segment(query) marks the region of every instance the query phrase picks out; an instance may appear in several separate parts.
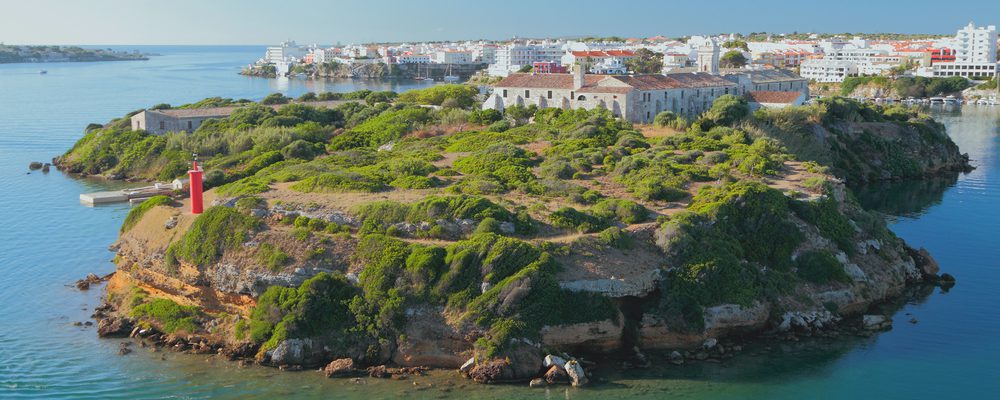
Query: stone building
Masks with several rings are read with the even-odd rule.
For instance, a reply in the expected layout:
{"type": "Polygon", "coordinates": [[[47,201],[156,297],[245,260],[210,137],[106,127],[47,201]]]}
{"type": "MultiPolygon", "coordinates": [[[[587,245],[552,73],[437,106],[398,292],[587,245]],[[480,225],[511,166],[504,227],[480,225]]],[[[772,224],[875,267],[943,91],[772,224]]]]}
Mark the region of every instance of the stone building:
{"type": "MultiPolygon", "coordinates": [[[[130,125],[132,130],[143,130],[157,135],[161,135],[171,132],[195,132],[206,120],[223,118],[227,117],[240,107],[214,107],[210,108],[144,110],[130,117],[130,125]]],[[[332,108],[351,101],[333,100],[335,101],[320,101],[300,103],[311,107],[332,108]]],[[[276,111],[285,105],[267,105],[276,111]]]]}
{"type": "Polygon", "coordinates": [[[495,85],[493,93],[483,104],[484,109],[503,110],[507,107],[536,105],[541,108],[583,109],[606,108],[615,116],[637,123],[651,123],[656,114],[663,111],[671,111],[679,115],[694,117],[708,109],[716,98],[726,94],[744,95],[738,84],[715,75],[702,73],[691,73],[636,75],[588,75],[580,68],[575,68],[573,74],[511,74],[495,85]]]}

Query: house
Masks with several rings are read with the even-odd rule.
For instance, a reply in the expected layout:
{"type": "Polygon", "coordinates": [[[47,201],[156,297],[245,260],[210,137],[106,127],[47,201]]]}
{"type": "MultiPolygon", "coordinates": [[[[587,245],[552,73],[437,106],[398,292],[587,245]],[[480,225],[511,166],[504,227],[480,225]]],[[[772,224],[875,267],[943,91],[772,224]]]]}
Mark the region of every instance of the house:
{"type": "Polygon", "coordinates": [[[606,108],[615,116],[635,123],[651,123],[655,115],[663,111],[671,111],[680,115],[693,117],[707,110],[718,97],[726,94],[743,95],[736,83],[715,75],[700,73],[691,73],[636,75],[597,75],[585,74],[582,67],[576,65],[572,74],[511,74],[496,84],[492,93],[482,106],[483,109],[503,110],[507,107],[536,105],[541,108],[582,109],[606,108]]]}
{"type": "Polygon", "coordinates": [[[804,78],[822,83],[835,82],[841,82],[848,76],[856,76],[858,73],[858,68],[853,62],[840,60],[822,59],[810,59],[803,62],[800,67],[800,75],[804,78]]]}
{"type": "Polygon", "coordinates": [[[736,83],[740,86],[741,92],[745,93],[755,91],[798,91],[804,93],[808,99],[809,91],[808,80],[792,71],[785,69],[769,69],[755,70],[734,69],[730,70],[723,70],[722,74],[724,78],[736,83]]]}
{"type": "Polygon", "coordinates": [[[595,66],[600,65],[604,66],[616,59],[621,64],[635,57],[635,52],[628,50],[591,50],[589,51],[570,51],[561,57],[561,61],[563,65],[579,65],[589,70],[595,66]]]}
{"type": "MultiPolygon", "coordinates": [[[[171,132],[195,132],[206,120],[225,118],[241,107],[214,107],[208,108],[144,110],[130,117],[130,125],[132,130],[143,130],[157,135],[161,135],[171,132]]],[[[332,108],[351,101],[317,101],[302,104],[314,107],[332,108]]],[[[276,111],[285,105],[269,105],[269,107],[276,111]]]]}
{"type": "Polygon", "coordinates": [[[807,95],[801,91],[751,91],[746,95],[751,111],[755,111],[761,108],[784,108],[790,106],[796,106],[804,104],[807,99],[807,95]]]}

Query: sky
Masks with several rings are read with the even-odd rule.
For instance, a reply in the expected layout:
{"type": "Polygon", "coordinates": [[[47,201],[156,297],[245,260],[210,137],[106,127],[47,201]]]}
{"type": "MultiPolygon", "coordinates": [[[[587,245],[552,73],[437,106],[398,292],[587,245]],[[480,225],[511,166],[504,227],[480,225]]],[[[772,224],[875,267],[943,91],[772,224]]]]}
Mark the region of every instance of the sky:
{"type": "Polygon", "coordinates": [[[842,0],[838,1],[714,0],[663,1],[645,0],[504,0],[482,1],[438,0],[329,0],[323,1],[285,0],[0,0],[0,42],[8,44],[79,44],[83,45],[152,44],[270,44],[293,38],[301,44],[318,44],[475,39],[507,39],[514,37],[620,36],[625,37],[676,36],[763,31],[775,33],[807,32],[881,32],[951,34],[972,20],[981,25],[1000,25],[1000,0],[961,0],[953,3],[923,0],[842,0]]]}

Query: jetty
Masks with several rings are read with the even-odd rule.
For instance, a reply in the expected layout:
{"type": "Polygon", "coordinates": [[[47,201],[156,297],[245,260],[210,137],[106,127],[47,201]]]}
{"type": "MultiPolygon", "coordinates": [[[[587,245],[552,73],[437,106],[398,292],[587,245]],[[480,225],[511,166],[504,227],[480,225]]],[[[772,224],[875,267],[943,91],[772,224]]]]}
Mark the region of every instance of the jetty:
{"type": "Polygon", "coordinates": [[[170,183],[156,183],[150,186],[131,188],[113,191],[108,191],[80,194],[79,199],[82,204],[90,206],[125,202],[136,203],[157,195],[168,195],[172,193],[176,190],[185,190],[188,184],[188,179],[177,179],[170,183]]]}

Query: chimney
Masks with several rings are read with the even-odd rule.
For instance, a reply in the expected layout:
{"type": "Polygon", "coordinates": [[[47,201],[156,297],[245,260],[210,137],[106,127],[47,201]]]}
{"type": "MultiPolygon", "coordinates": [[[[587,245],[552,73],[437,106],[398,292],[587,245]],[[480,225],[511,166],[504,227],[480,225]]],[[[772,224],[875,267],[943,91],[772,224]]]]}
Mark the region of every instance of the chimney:
{"type": "Polygon", "coordinates": [[[584,71],[582,66],[577,64],[578,65],[574,65],[573,76],[573,87],[575,91],[583,87],[584,81],[584,71]]]}
{"type": "Polygon", "coordinates": [[[196,160],[194,159],[192,169],[188,171],[189,175],[189,185],[191,205],[191,213],[196,215],[203,213],[203,190],[202,175],[203,171],[199,167],[196,160]]]}

